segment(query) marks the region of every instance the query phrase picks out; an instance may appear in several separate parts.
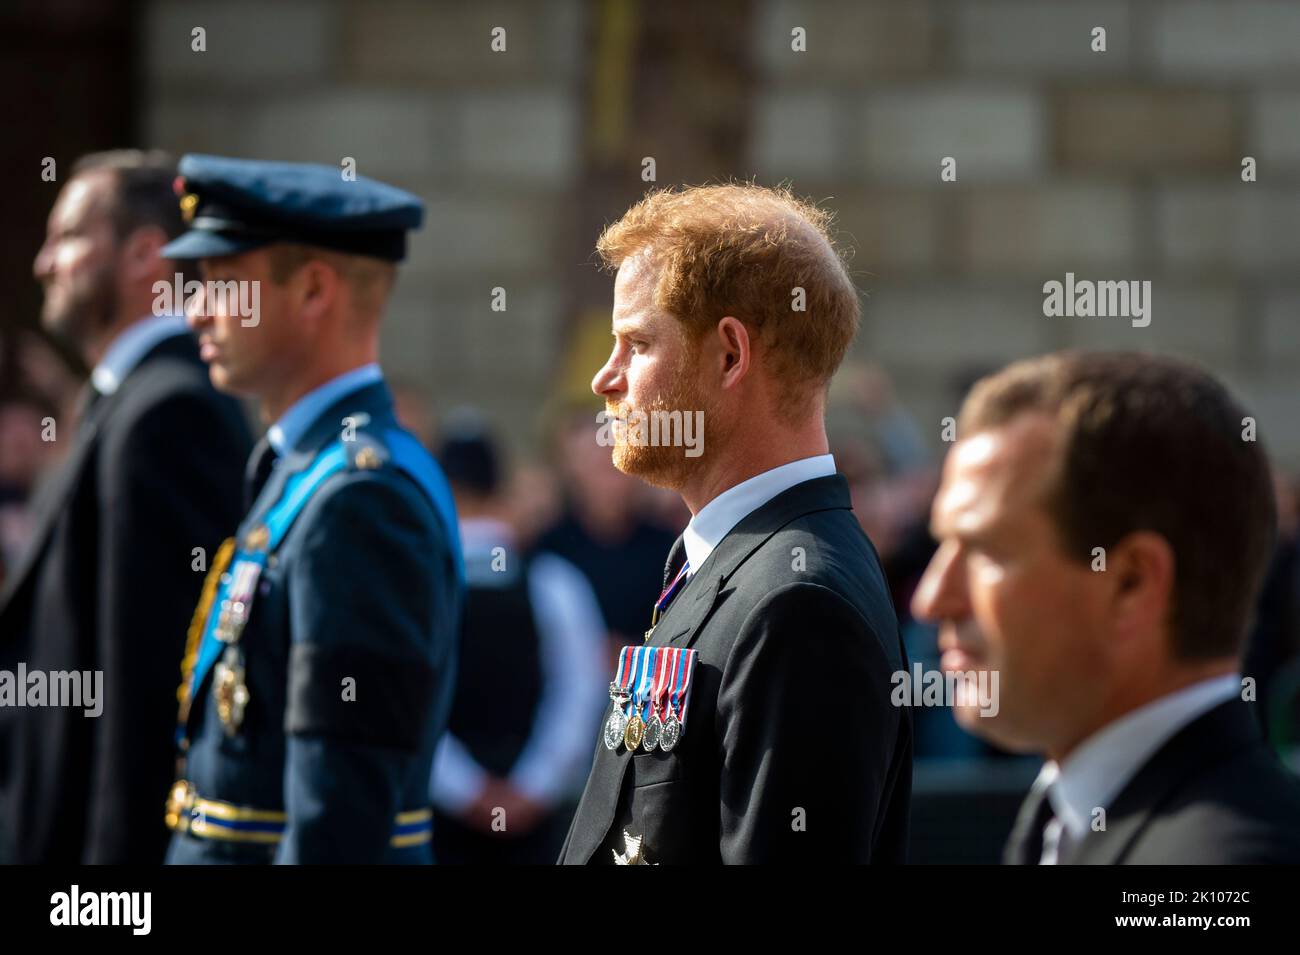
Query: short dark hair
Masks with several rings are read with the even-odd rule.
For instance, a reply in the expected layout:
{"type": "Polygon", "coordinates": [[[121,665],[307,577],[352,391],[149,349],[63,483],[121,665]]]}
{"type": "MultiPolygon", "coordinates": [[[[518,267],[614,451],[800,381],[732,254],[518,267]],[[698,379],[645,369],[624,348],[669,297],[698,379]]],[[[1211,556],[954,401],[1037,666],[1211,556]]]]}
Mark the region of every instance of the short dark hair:
{"type": "Polygon", "coordinates": [[[119,239],[144,226],[157,226],[171,239],[186,231],[173,185],[177,174],[177,164],[169,154],[156,150],[121,149],[92,153],[80,157],[72,166],[72,176],[101,172],[111,173],[115,185],[110,215],[119,239]]]}
{"type": "Polygon", "coordinates": [[[1276,537],[1276,505],[1267,454],[1257,441],[1246,439],[1245,413],[1219,382],[1198,367],[1172,358],[1131,352],[1064,352],[1019,362],[977,383],[962,407],[957,430],[962,437],[1001,426],[1021,413],[1044,413],[1055,420],[1061,456],[1045,502],[1071,559],[1091,562],[1093,547],[1109,548],[1131,532],[1145,530],[1160,534],[1171,545],[1176,566],[1170,622],[1172,654],[1183,660],[1211,659],[1240,652],[1276,537]]]}

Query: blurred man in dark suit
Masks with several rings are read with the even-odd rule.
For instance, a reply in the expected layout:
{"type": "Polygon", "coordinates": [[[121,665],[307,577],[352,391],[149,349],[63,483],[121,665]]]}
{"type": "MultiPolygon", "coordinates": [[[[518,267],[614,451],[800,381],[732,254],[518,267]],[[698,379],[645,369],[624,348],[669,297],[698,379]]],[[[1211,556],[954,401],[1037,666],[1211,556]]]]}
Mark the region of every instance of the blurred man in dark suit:
{"type": "Polygon", "coordinates": [[[825,393],[860,321],[857,293],[828,234],[829,214],[780,190],[731,185],[652,193],[602,234],[597,250],[616,273],[612,354],[592,385],[606,401],[615,464],[622,470],[679,493],[693,517],[671,552],[645,639],[623,649],[589,781],[560,858],[567,863],[902,862],[905,852],[912,749],[910,715],[890,702],[891,674],[907,666],[877,554],[852,514],[846,481],[836,473],[824,426],[825,393]]]}
{"type": "Polygon", "coordinates": [[[958,693],[958,717],[965,727],[1006,748],[1044,753],[1049,757],[1023,808],[1005,852],[1009,863],[1243,863],[1300,861],[1300,785],[1275,761],[1251,712],[1252,688],[1240,678],[1240,652],[1276,528],[1268,463],[1245,411],[1206,373],[1172,359],[1132,353],[1066,353],[1018,363],[978,383],[964,404],[933,512],[933,532],[940,546],[913,598],[916,615],[940,623],[944,670],[1000,675],[1000,696],[995,707],[980,708],[958,693]]]}
{"type": "Polygon", "coordinates": [[[0,594],[0,667],[9,672],[102,674],[98,717],[87,717],[82,707],[0,708],[0,773],[13,861],[28,863],[161,863],[169,835],[159,815],[172,775],[176,691],[187,628],[209,558],[239,518],[241,474],[252,441],[239,406],[213,389],[182,315],[156,310],[155,282],[171,283],[176,269],[158,251],[183,228],[172,187],[176,167],[164,156],[125,151],[88,155],[76,164],[49,217],[47,237],[33,265],[45,293],[42,321],[47,329],[75,344],[93,370],[75,430],[58,430],[55,439],[72,443],[64,462],[35,495],[33,539],[0,594]]]}

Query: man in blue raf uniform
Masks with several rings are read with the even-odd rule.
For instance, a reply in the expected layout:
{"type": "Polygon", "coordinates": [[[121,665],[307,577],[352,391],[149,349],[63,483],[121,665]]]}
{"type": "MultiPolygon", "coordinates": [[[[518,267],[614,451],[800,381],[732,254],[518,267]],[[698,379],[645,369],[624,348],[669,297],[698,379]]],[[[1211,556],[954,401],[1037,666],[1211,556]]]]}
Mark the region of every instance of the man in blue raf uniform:
{"type": "Polygon", "coordinates": [[[257,398],[269,427],[247,469],[248,514],[217,558],[193,620],[180,693],[178,775],[166,811],[174,834],[167,857],[173,863],[266,862],[430,862],[431,818],[427,794],[433,751],[447,721],[453,686],[462,580],[454,507],[443,474],[411,435],[399,428],[377,360],[379,323],[410,229],[420,226],[423,204],[410,194],[364,178],[347,181],[332,167],[186,156],[176,188],[192,229],[164,249],[165,256],[199,259],[205,288],[189,301],[188,316],[216,387],[257,398]]]}

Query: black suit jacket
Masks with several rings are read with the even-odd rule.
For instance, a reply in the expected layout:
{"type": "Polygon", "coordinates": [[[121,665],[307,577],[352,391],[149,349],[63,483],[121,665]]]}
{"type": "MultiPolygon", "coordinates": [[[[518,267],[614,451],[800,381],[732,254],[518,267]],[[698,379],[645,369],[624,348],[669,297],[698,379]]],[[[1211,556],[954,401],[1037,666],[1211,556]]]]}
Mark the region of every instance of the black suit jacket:
{"type": "Polygon", "coordinates": [[[30,671],[103,671],[101,715],[87,718],[81,708],[0,708],[0,772],[11,861],[26,863],[159,863],[169,837],[161,813],[172,778],[179,669],[189,623],[205,576],[192,550],[201,547],[209,561],[223,537],[233,532],[239,520],[242,470],[252,442],[238,403],[212,389],[192,336],[178,335],[156,344],[110,395],[99,397],[88,407],[75,435],[57,436],[73,442],[67,456],[33,500],[35,535],[0,596],[0,668],[13,671],[20,660],[30,671]]]}
{"type": "Polygon", "coordinates": [[[593,769],[561,854],[561,863],[612,863],[614,850],[624,851],[623,830],[641,837],[649,863],[858,862],[902,862],[905,858],[912,747],[910,713],[890,704],[891,674],[907,665],[878,557],[852,514],[846,482],[836,474],[795,485],[745,518],[724,538],[667,609],[650,639],[652,646],[694,647],[698,652],[686,731],[673,753],[610,751],[598,740],[593,769]]]}
{"type": "MultiPolygon", "coordinates": [[[[1283,768],[1265,742],[1246,702],[1230,700],[1201,715],[1173,736],[1143,765],[1106,811],[1105,830],[1091,830],[1060,857],[1061,864],[1225,864],[1300,863],[1300,782],[1283,768]]],[[[1032,796],[1021,809],[1003,859],[1008,864],[1036,864],[1035,818],[1042,796],[1032,796]]]]}

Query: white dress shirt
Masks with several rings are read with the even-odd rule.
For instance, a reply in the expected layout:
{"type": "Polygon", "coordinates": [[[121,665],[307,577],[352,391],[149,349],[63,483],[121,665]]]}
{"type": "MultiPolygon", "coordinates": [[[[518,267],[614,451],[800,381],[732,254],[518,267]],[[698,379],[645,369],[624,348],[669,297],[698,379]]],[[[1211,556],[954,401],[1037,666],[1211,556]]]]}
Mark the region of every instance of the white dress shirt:
{"type": "Polygon", "coordinates": [[[1131,711],[1092,734],[1061,762],[1046,761],[1033,787],[1040,790],[1045,786],[1056,817],[1045,829],[1043,864],[1053,864],[1066,844],[1077,844],[1091,829],[1094,809],[1106,809],[1145,763],[1180,730],[1200,716],[1241,693],[1241,674],[1233,673],[1198,682],[1131,711]]]}
{"type": "Polygon", "coordinates": [[[834,455],[824,454],[794,461],[766,471],[728,489],[705,505],[689,522],[683,534],[683,539],[691,574],[700,569],[714,549],[739,522],[785,490],[809,480],[835,474],[834,455]]]}
{"type": "Polygon", "coordinates": [[[174,315],[163,315],[144,318],[127,327],[112,341],[91,374],[91,385],[102,395],[110,395],[116,392],[123,381],[153,347],[168,338],[189,332],[184,318],[174,315]]]}

